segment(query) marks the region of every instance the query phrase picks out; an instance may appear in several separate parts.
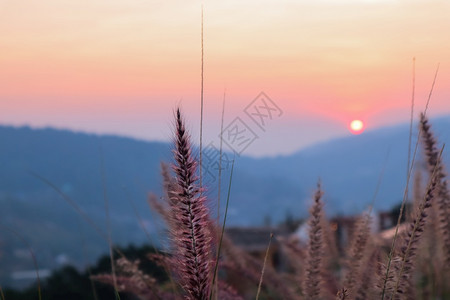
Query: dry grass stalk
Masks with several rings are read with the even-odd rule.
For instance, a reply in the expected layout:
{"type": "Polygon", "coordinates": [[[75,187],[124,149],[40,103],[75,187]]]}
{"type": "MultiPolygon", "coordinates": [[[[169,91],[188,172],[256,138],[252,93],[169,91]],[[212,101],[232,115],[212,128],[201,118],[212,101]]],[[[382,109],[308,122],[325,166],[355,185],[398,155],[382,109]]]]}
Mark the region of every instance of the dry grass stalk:
{"type": "Polygon", "coordinates": [[[379,266],[380,256],[380,250],[376,249],[372,251],[371,255],[369,255],[365,261],[365,267],[361,269],[360,277],[354,290],[353,296],[355,300],[376,299],[378,298],[375,288],[375,276],[373,275],[377,273],[377,267],[379,266]]]}
{"type": "Polygon", "coordinates": [[[414,259],[417,253],[417,248],[423,231],[425,227],[425,223],[427,218],[427,210],[432,204],[438,182],[437,172],[440,158],[438,158],[436,167],[428,185],[426,194],[421,204],[415,213],[413,221],[411,222],[404,238],[404,244],[400,250],[400,255],[401,261],[396,271],[397,273],[396,280],[392,294],[392,299],[398,299],[396,298],[405,299],[403,298],[409,299],[412,295],[412,281],[411,279],[414,266],[414,259]]]}
{"type": "Polygon", "coordinates": [[[200,137],[199,142],[200,140],[199,150],[200,154],[199,161],[200,166],[199,171],[200,176],[199,181],[200,187],[203,187],[202,166],[202,162],[203,162],[202,158],[203,146],[202,148],[203,140],[202,136],[203,134],[203,120],[204,98],[204,28],[203,7],[202,5],[201,22],[201,99],[200,103],[201,107],[200,116],[200,137]]]}
{"type": "Polygon", "coordinates": [[[424,148],[427,159],[429,174],[433,173],[435,166],[438,180],[436,198],[436,200],[439,222],[439,226],[442,237],[446,267],[450,268],[450,195],[447,184],[446,177],[447,176],[443,164],[438,164],[439,152],[436,139],[434,137],[427,119],[424,114],[421,114],[420,123],[421,129],[423,133],[422,135],[424,148]]]}
{"type": "Polygon", "coordinates": [[[171,224],[174,219],[172,209],[176,210],[178,206],[177,193],[178,188],[175,179],[170,172],[170,167],[165,163],[161,162],[161,173],[163,180],[163,195],[160,199],[155,195],[151,193],[148,198],[148,203],[152,209],[153,209],[162,217],[168,228],[175,226],[174,224],[171,224]]]}
{"type": "Polygon", "coordinates": [[[208,210],[206,206],[206,198],[201,194],[201,189],[197,184],[198,177],[196,176],[197,164],[192,154],[192,150],[190,138],[185,128],[184,121],[178,108],[176,114],[176,136],[174,154],[175,163],[173,169],[176,175],[176,188],[170,191],[169,197],[173,216],[170,230],[175,247],[174,257],[178,262],[176,269],[181,284],[186,293],[187,299],[205,300],[209,298],[210,286],[212,279],[211,269],[213,265],[213,258],[211,246],[211,234],[209,227],[208,210]]]}
{"type": "Polygon", "coordinates": [[[390,267],[388,271],[388,265],[384,263],[380,263],[377,272],[377,277],[376,288],[380,295],[383,300],[383,291],[385,296],[393,293],[395,288],[395,284],[398,278],[398,272],[395,271],[400,269],[399,265],[400,265],[402,259],[397,256],[393,256],[391,260],[390,267]]]}
{"type": "Polygon", "coordinates": [[[271,244],[273,237],[273,233],[271,233],[269,242],[264,259],[264,261],[262,269],[257,292],[256,296],[256,300],[258,300],[261,291],[261,287],[263,282],[264,275],[267,263],[267,259],[269,255],[269,252],[271,244]]]}
{"type": "Polygon", "coordinates": [[[349,290],[351,294],[355,294],[355,287],[361,284],[360,282],[361,278],[361,270],[362,262],[370,235],[370,216],[367,212],[366,214],[364,214],[358,219],[348,253],[347,264],[348,267],[344,281],[344,286],[349,290]]]}
{"type": "Polygon", "coordinates": [[[139,262],[138,260],[131,262],[125,258],[121,258],[117,260],[118,276],[114,278],[111,274],[97,275],[92,278],[97,281],[113,285],[115,280],[117,283],[117,291],[119,292],[132,293],[142,300],[159,299],[163,300],[168,299],[176,299],[175,295],[161,291],[155,279],[150,276],[143,273],[139,268],[139,262]]]}
{"type": "Polygon", "coordinates": [[[322,278],[321,274],[324,254],[323,249],[324,245],[323,240],[323,231],[321,227],[322,209],[322,204],[321,200],[323,193],[319,182],[314,197],[314,202],[310,210],[309,229],[308,256],[307,258],[304,279],[304,286],[303,291],[305,299],[319,299],[321,292],[322,278]]]}
{"type": "Polygon", "coordinates": [[[322,213],[322,224],[324,245],[325,249],[324,250],[327,254],[327,261],[324,262],[324,266],[332,268],[339,262],[340,256],[339,250],[337,245],[336,236],[335,232],[331,229],[332,225],[325,214],[326,213],[322,213]]]}

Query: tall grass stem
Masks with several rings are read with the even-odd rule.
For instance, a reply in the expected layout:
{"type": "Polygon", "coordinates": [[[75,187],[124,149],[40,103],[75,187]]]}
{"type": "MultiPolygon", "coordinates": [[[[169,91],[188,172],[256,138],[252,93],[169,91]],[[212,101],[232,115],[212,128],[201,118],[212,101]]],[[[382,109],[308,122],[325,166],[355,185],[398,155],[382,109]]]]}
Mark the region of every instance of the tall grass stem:
{"type": "Polygon", "coordinates": [[[267,247],[264,259],[263,267],[261,273],[260,279],[256,296],[256,300],[258,300],[260,295],[265,269],[266,269],[267,261],[269,254],[271,244],[273,237],[273,233],[271,233],[270,236],[268,247],[267,247]]]}

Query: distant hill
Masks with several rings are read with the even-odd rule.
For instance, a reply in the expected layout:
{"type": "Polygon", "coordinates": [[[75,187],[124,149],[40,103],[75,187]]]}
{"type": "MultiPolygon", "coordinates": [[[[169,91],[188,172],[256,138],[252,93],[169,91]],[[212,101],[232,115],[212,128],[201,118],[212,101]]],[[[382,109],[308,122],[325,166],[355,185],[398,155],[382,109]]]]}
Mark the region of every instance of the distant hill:
{"type": "MultiPolygon", "coordinates": [[[[382,180],[375,202],[375,208],[385,210],[402,200],[406,183],[409,124],[399,125],[399,126],[383,128],[366,132],[362,134],[333,140],[306,148],[292,155],[260,160],[247,160],[241,167],[254,175],[268,173],[272,176],[284,176],[284,180],[297,185],[299,189],[306,192],[303,196],[309,197],[318,179],[322,180],[328,212],[332,214],[352,214],[357,213],[368,206],[372,200],[381,174],[383,172],[382,180]]],[[[431,121],[432,129],[441,145],[450,143],[450,117],[436,119],[431,121]]],[[[416,166],[423,166],[423,161],[419,146],[416,161],[416,166]]],[[[418,129],[414,126],[412,151],[414,151],[418,129]]],[[[443,154],[446,164],[450,164],[450,155],[447,148],[443,154]]]]}
{"type": "MultiPolygon", "coordinates": [[[[106,227],[104,191],[108,200],[113,242],[120,244],[149,242],[141,226],[145,226],[156,244],[161,242],[161,228],[154,213],[150,212],[146,202],[148,191],[161,195],[160,161],[171,161],[171,145],[166,143],[141,141],[120,137],[91,135],[51,129],[31,129],[27,127],[19,128],[0,126],[0,205],[2,213],[0,223],[2,231],[0,235],[0,282],[4,285],[12,284],[10,277],[11,271],[31,268],[32,264],[22,237],[35,251],[41,268],[54,268],[59,264],[69,262],[81,267],[106,251],[108,242],[103,238],[106,227]],[[101,235],[66,201],[51,187],[32,174],[45,178],[71,199],[100,229],[101,235]]],[[[358,136],[350,136],[315,145],[291,155],[271,158],[260,158],[240,157],[236,160],[231,193],[228,225],[259,225],[270,219],[273,223],[281,222],[288,213],[298,217],[306,216],[309,199],[320,176],[325,192],[326,208],[329,214],[355,214],[367,207],[373,198],[379,177],[384,168],[384,173],[375,204],[376,209],[389,209],[402,199],[406,178],[406,168],[409,125],[404,125],[370,131],[358,136]]],[[[450,144],[450,117],[432,120],[433,128],[440,142],[450,144]]],[[[207,194],[211,200],[211,211],[217,211],[217,178],[208,187],[207,194]]],[[[222,206],[225,202],[230,166],[224,172],[222,184],[222,206]]],[[[450,156],[446,150],[445,158],[448,165],[450,156]]]]}
{"type": "Polygon", "coordinates": [[[160,187],[159,170],[159,162],[170,158],[169,144],[141,142],[125,138],[89,135],[51,129],[35,130],[25,127],[18,128],[0,127],[0,205],[2,214],[0,224],[5,229],[0,235],[0,260],[2,264],[0,271],[0,282],[6,286],[5,277],[11,276],[11,270],[20,270],[33,267],[28,250],[22,240],[26,240],[35,250],[39,264],[44,268],[53,268],[59,264],[68,262],[81,266],[107,251],[107,242],[104,238],[106,230],[105,203],[103,193],[102,173],[104,173],[105,188],[109,206],[113,242],[124,245],[132,242],[141,243],[147,240],[141,228],[133,209],[132,202],[141,215],[148,230],[155,236],[156,231],[151,218],[146,200],[146,196],[149,191],[158,191],[160,187]],[[33,173],[46,178],[72,200],[102,231],[102,236],[72,207],[51,187],[36,177],[33,173]],[[20,234],[22,238],[10,233],[10,229],[20,234]]]}

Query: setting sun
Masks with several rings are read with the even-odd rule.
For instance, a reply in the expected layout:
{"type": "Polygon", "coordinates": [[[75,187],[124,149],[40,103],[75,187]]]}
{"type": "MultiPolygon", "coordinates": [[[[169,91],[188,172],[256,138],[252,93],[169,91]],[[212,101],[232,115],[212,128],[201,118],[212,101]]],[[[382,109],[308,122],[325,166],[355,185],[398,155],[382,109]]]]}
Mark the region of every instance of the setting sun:
{"type": "Polygon", "coordinates": [[[354,134],[361,134],[364,130],[364,123],[360,120],[353,120],[350,124],[350,131],[354,134]]]}

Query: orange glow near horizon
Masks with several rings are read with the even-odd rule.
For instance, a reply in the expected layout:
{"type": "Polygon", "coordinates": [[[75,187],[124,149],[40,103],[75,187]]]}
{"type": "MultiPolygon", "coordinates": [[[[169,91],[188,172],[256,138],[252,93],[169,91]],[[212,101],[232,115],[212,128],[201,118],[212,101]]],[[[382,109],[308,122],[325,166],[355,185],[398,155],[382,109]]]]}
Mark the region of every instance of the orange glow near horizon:
{"type": "MultiPolygon", "coordinates": [[[[357,0],[283,1],[212,1],[204,4],[205,56],[205,112],[214,120],[219,117],[223,90],[227,90],[227,115],[236,116],[261,91],[267,92],[285,112],[283,122],[289,123],[311,117],[340,124],[340,132],[345,133],[350,119],[357,115],[372,127],[408,121],[411,98],[412,57],[416,56],[416,112],[424,107],[436,66],[439,61],[441,66],[429,114],[450,114],[450,87],[446,84],[450,79],[449,35],[441,28],[450,28],[450,3],[443,1],[362,1],[357,0]]],[[[201,1],[189,2],[179,0],[140,2],[98,0],[77,2],[54,0],[27,1],[19,0],[0,3],[0,34],[2,38],[0,61],[0,123],[50,125],[71,127],[78,122],[82,128],[109,127],[102,118],[114,118],[124,113],[136,122],[146,122],[147,118],[161,119],[163,114],[169,116],[175,103],[182,102],[194,120],[198,117],[198,104],[200,92],[200,29],[201,1]],[[90,115],[93,121],[86,126],[85,116],[90,115]],[[66,117],[73,121],[69,124],[64,121],[66,117]]],[[[120,130],[130,134],[134,127],[124,122],[120,130]]],[[[149,131],[144,137],[153,138],[162,134],[149,131]]]]}

